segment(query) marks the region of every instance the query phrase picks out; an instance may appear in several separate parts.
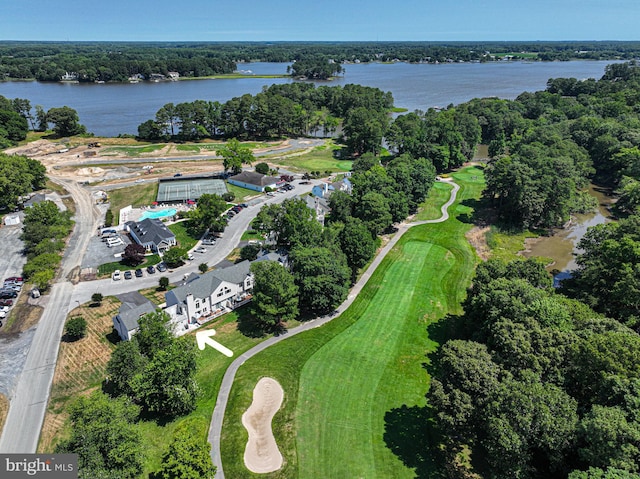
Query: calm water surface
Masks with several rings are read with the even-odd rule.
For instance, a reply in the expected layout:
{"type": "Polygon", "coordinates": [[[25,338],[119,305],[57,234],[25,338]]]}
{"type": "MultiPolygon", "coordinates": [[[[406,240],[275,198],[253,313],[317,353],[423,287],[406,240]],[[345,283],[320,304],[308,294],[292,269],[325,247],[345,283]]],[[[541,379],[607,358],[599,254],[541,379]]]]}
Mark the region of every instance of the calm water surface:
{"type": "MultiPolygon", "coordinates": [[[[348,64],[344,75],[332,81],[317,83],[334,86],[354,83],[375,87],[392,92],[396,106],[413,110],[461,103],[477,97],[495,97],[513,99],[522,92],[544,90],[548,78],[573,77],[580,79],[602,77],[608,61],[573,61],[569,62],[530,63],[525,62],[474,64],[444,64],[438,65],[395,63],[348,64]]],[[[45,109],[67,105],[78,112],[81,123],[98,136],[116,136],[121,133],[136,134],[138,125],[154,117],[157,110],[166,103],[190,102],[198,99],[223,102],[246,93],[257,94],[265,86],[292,82],[289,78],[271,79],[252,78],[249,74],[247,78],[128,84],[81,84],[25,82],[0,82],[0,94],[8,98],[28,98],[33,106],[42,105],[45,109]]],[[[238,69],[256,74],[286,74],[287,63],[260,63],[238,64],[238,69]]]]}

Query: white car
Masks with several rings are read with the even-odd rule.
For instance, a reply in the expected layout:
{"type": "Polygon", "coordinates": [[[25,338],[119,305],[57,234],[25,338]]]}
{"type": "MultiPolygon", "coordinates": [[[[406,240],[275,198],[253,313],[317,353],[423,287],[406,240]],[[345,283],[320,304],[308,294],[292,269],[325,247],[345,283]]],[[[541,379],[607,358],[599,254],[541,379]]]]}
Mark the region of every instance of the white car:
{"type": "Polygon", "coordinates": [[[207,249],[205,247],[201,246],[193,250],[197,253],[206,253],[207,249]]]}
{"type": "Polygon", "coordinates": [[[1,306],[0,309],[0,313],[5,313],[5,314],[9,312],[9,307],[7,306],[1,306]]]}
{"type": "Polygon", "coordinates": [[[121,271],[119,270],[115,270],[112,275],[112,280],[117,281],[121,279],[121,271]]]}
{"type": "Polygon", "coordinates": [[[0,318],[5,318],[7,313],[3,311],[0,311],[0,318]]]}
{"type": "Polygon", "coordinates": [[[205,238],[202,242],[203,245],[214,245],[215,243],[215,239],[207,238],[205,238]]]}

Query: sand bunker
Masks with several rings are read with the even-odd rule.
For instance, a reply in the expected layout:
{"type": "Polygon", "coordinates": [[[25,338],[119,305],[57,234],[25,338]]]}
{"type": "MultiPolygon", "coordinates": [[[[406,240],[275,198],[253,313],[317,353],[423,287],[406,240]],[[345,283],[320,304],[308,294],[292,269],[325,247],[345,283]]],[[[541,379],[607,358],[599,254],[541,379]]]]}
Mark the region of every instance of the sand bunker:
{"type": "Polygon", "coordinates": [[[244,455],[245,467],[255,473],[267,473],[275,471],[282,467],[283,459],[273,435],[271,423],[273,417],[280,407],[282,403],[284,393],[282,388],[276,380],[266,377],[259,380],[253,392],[253,401],[251,405],[242,417],[242,423],[248,432],[249,436],[244,455]]]}

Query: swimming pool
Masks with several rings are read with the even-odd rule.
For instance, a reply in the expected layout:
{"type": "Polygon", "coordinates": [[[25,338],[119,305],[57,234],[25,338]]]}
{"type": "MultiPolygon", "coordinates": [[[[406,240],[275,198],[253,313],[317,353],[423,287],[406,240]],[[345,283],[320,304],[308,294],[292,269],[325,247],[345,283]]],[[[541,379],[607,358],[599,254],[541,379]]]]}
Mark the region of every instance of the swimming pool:
{"type": "Polygon", "coordinates": [[[148,218],[154,219],[167,217],[174,216],[177,212],[176,208],[167,209],[156,211],[145,211],[139,219],[138,222],[148,218]]]}

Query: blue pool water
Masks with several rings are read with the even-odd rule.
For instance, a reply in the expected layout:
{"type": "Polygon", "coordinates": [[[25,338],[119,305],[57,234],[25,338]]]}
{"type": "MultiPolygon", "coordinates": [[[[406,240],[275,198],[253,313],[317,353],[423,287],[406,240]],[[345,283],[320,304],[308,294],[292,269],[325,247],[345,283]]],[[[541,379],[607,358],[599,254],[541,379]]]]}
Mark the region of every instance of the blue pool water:
{"type": "Polygon", "coordinates": [[[144,212],[142,216],[140,217],[138,221],[141,221],[145,219],[150,218],[154,219],[167,217],[174,216],[177,212],[177,210],[173,208],[167,209],[156,211],[148,211],[144,212]]]}

